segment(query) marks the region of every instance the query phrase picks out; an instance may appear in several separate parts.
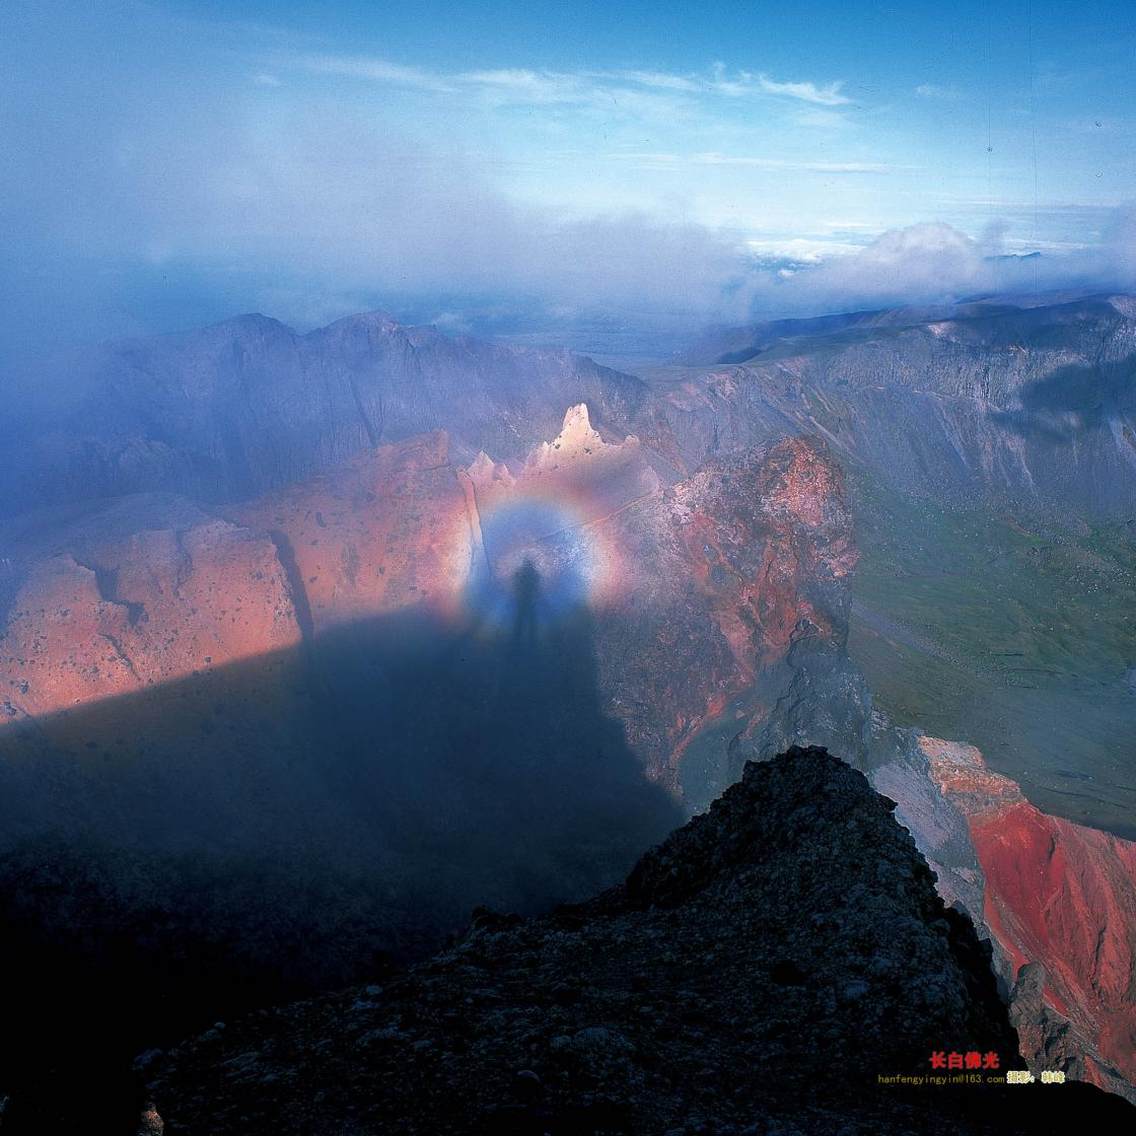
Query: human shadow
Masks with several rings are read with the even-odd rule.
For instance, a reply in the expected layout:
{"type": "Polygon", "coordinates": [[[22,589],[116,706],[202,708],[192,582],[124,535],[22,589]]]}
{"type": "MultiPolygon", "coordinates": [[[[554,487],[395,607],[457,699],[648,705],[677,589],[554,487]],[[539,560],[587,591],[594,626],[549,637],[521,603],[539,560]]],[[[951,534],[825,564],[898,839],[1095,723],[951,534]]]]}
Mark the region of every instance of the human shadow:
{"type": "Polygon", "coordinates": [[[378,976],[386,966],[429,954],[481,904],[526,914],[587,896],[621,879],[641,853],[682,821],[674,801],[647,780],[618,723],[604,716],[596,683],[593,618],[584,606],[543,621],[541,577],[531,564],[513,581],[513,620],[499,629],[445,620],[423,607],[344,625],[292,649],[197,673],[178,681],[0,730],[0,989],[7,1025],[0,1038],[0,1095],[11,1094],[4,1132],[58,1131],[121,1132],[137,1119],[130,1057],[254,1007],[378,976]]]}
{"type": "Polygon", "coordinates": [[[540,597],[540,578],[539,573],[531,560],[526,559],[513,575],[512,588],[515,612],[514,613],[512,640],[514,650],[530,652],[535,648],[540,597]]]}

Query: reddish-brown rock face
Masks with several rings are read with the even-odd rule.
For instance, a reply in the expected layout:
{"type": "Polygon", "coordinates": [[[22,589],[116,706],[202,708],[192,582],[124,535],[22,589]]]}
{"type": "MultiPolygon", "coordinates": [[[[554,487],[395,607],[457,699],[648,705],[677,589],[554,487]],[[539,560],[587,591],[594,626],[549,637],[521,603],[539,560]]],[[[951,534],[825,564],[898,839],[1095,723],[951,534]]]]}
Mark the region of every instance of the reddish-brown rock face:
{"type": "Polygon", "coordinates": [[[790,438],[730,462],[712,462],[667,494],[671,534],[677,544],[673,578],[683,582],[683,595],[676,596],[670,625],[678,631],[687,627],[695,657],[669,669],[662,658],[649,658],[655,683],[669,686],[664,701],[681,711],[668,731],[667,779],[675,785],[680,763],[690,743],[744,693],[746,705],[733,708],[737,717],[760,723],[763,701],[761,675],[786,657],[794,631],[805,623],[822,636],[842,643],[845,629],[841,580],[855,564],[850,513],[840,471],[818,444],[806,438],[790,438]],[[715,634],[690,625],[691,613],[697,611],[715,634]]]}
{"type": "Polygon", "coordinates": [[[271,534],[311,620],[311,633],[425,602],[450,602],[468,570],[472,541],[467,498],[457,474],[449,462],[447,436],[440,431],[365,453],[337,470],[226,511],[230,519],[255,530],[271,534]]]}
{"type": "MultiPolygon", "coordinates": [[[[1090,1046],[1083,1068],[1085,1078],[1107,1088],[1116,1088],[1116,1072],[1130,1085],[1136,1083],[1136,843],[1045,814],[1029,803],[1012,780],[989,770],[977,749],[926,737],[920,742],[941,789],[967,814],[972,839],[986,878],[985,920],[1016,974],[1023,965],[1036,962],[1044,968],[1043,1002],[1069,1023],[1090,1046]]],[[[1034,1048],[1042,1048],[1048,1039],[1039,1035],[1034,1048]]]]}
{"type": "MultiPolygon", "coordinates": [[[[829,636],[842,634],[835,583],[853,566],[849,513],[838,469],[814,443],[798,437],[728,462],[716,462],[668,489],[639,440],[603,441],[582,405],[568,410],[560,436],[538,447],[515,473],[482,454],[467,471],[451,465],[443,431],[368,452],[331,473],[224,511],[226,519],[155,530],[152,515],[140,516],[138,533],[33,560],[7,620],[1,655],[8,718],[39,717],[294,645],[306,634],[420,605],[458,624],[473,617],[466,595],[476,557],[493,559],[500,553],[482,529],[497,515],[536,501],[551,510],[557,531],[535,531],[508,555],[584,559],[602,696],[652,776],[677,786],[676,769],[690,740],[786,652],[793,629],[804,619],[829,636]]],[[[501,572],[516,567],[502,552],[501,572]]]]}
{"type": "Polygon", "coordinates": [[[675,510],[695,578],[710,598],[717,624],[730,645],[741,668],[751,670],[775,659],[786,651],[793,628],[804,618],[828,636],[836,633],[834,613],[829,606],[837,597],[826,586],[846,575],[856,563],[849,510],[839,469],[811,439],[789,438],[732,466],[714,463],[674,489],[675,510]]]}
{"type": "Polygon", "coordinates": [[[140,531],[119,542],[84,547],[80,557],[67,550],[34,563],[17,591],[0,638],[0,680],[4,711],[0,723],[34,716],[51,729],[61,728],[60,712],[292,646],[300,637],[289,587],[270,539],[218,520],[182,530],[166,529],[140,531]]]}

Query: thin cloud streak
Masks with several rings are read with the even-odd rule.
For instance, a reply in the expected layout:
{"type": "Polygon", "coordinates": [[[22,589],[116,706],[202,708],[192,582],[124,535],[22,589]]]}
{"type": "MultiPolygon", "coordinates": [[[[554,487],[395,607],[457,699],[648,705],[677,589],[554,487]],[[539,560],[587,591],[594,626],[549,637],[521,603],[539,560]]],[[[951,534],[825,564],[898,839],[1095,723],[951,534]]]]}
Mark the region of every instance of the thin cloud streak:
{"type": "Polygon", "coordinates": [[[834,82],[820,88],[811,82],[777,82],[764,75],[759,75],[758,82],[760,89],[768,94],[781,95],[824,106],[837,106],[849,104],[851,100],[840,92],[842,82],[834,82]]]}
{"type": "Polygon", "coordinates": [[[915,94],[921,98],[949,102],[954,102],[962,99],[962,93],[955,87],[929,83],[924,83],[915,87],[915,94]]]}
{"type": "Polygon", "coordinates": [[[452,93],[458,89],[442,77],[415,67],[400,65],[379,58],[324,54],[303,56],[299,61],[304,68],[313,73],[374,81],[439,92],[452,93]]]}
{"type": "Polygon", "coordinates": [[[456,93],[478,88],[540,103],[558,102],[577,103],[609,98],[621,88],[639,87],[671,94],[732,98],[769,96],[794,100],[825,107],[850,105],[851,100],[841,92],[841,80],[819,85],[810,81],[779,81],[763,73],[741,71],[731,74],[723,64],[716,64],[709,75],[685,74],[639,70],[569,72],[520,68],[487,69],[450,73],[434,72],[376,57],[311,54],[295,57],[293,61],[309,72],[385,83],[439,93],[456,93]]]}
{"type": "Polygon", "coordinates": [[[634,152],[609,155],[613,158],[664,167],[688,165],[738,167],[789,172],[812,172],[830,174],[888,174],[913,170],[918,167],[881,163],[850,161],[845,162],[784,159],[744,155],[732,155],[712,151],[684,155],[660,152],[634,152]]]}

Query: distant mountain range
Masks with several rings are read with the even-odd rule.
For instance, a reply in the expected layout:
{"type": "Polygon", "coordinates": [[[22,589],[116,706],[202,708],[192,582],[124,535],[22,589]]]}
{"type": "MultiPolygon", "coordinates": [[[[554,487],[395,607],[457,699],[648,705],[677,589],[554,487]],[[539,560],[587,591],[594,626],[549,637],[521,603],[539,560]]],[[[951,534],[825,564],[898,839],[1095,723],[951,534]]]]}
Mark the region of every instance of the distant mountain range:
{"type": "Polygon", "coordinates": [[[902,309],[770,322],[708,333],[684,354],[682,368],[655,369],[653,385],[566,351],[509,346],[400,325],[379,313],[351,317],[302,336],[264,316],[245,316],[195,332],[113,344],[42,365],[53,375],[28,371],[19,402],[4,421],[0,473],[8,489],[0,506],[7,515],[62,501],[160,489],[214,501],[251,495],[328,468],[367,447],[437,428],[447,429],[456,456],[472,458],[479,449],[511,461],[557,430],[564,407],[585,401],[600,431],[652,437],[689,469],[709,454],[741,448],[775,431],[819,432],[842,455],[864,462],[902,491],[968,498],[975,492],[1112,515],[1125,511],[1136,466],[1136,403],[1129,362],[1136,350],[1136,301],[1126,296],[1099,296],[1054,303],[999,299],[936,309],[902,309]]]}
{"type": "Polygon", "coordinates": [[[263,315],[244,316],[195,332],[117,343],[42,364],[51,374],[26,380],[26,398],[4,424],[0,477],[7,488],[1,508],[9,515],[47,504],[165,489],[212,501],[249,496],[331,467],[366,448],[442,427],[450,431],[455,454],[471,458],[482,448],[502,457],[519,457],[540,440],[555,435],[565,406],[586,400],[597,420],[625,433],[645,405],[648,391],[638,379],[606,369],[567,351],[500,346],[468,338],[451,338],[430,327],[405,328],[379,312],[344,319],[304,336],[263,315]],[[39,388],[66,393],[48,399],[39,388]]]}

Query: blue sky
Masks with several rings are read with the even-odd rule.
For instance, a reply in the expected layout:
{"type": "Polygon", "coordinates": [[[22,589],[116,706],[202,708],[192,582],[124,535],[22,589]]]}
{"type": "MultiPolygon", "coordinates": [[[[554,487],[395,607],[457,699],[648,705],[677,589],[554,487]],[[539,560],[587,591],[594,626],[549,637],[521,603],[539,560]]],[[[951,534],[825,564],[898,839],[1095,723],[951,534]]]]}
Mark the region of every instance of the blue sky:
{"type": "Polygon", "coordinates": [[[802,301],[791,289],[769,293],[794,270],[753,266],[780,257],[820,267],[808,278],[821,306],[990,286],[984,265],[991,254],[1043,251],[1048,285],[1094,273],[1124,278],[1134,243],[1128,209],[1136,178],[1136,5],[1118,2],[886,3],[451,3],[73,2],[14,0],[0,13],[0,137],[6,157],[0,180],[9,323],[33,326],[51,304],[63,337],[161,329],[256,306],[304,324],[397,296],[530,296],[552,307],[641,305],[709,318],[802,301]]]}
{"type": "MultiPolygon", "coordinates": [[[[334,19],[304,6],[254,5],[245,14],[294,37],[293,50],[266,61],[265,75],[313,98],[331,90],[426,130],[442,132],[475,149],[510,191],[578,209],[660,208],[684,210],[700,221],[791,237],[837,229],[843,219],[876,232],[896,224],[950,217],[976,226],[993,216],[1010,221],[1015,244],[1092,240],[1081,219],[1063,225],[1060,212],[1116,205],[1129,197],[1136,165],[1133,130],[1136,9],[1126,3],[1012,2],[999,4],[857,3],[337,5],[334,19]]],[[[182,10],[224,18],[232,6],[210,4],[182,10]]]]}

